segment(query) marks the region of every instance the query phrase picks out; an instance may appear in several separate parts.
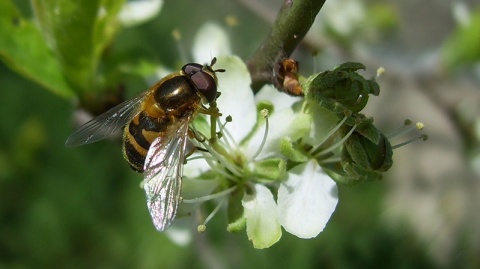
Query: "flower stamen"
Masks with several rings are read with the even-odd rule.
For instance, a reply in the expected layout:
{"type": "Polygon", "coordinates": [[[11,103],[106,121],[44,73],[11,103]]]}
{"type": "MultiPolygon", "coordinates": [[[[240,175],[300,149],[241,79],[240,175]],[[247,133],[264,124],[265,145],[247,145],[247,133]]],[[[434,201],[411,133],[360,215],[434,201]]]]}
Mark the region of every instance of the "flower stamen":
{"type": "Polygon", "coordinates": [[[319,143],[317,147],[311,150],[312,154],[312,155],[316,155],[319,150],[320,150],[320,146],[324,144],[338,129],[342,126],[347,119],[347,116],[345,116],[335,127],[330,130],[328,134],[324,136],[323,140],[319,143]]]}
{"type": "Polygon", "coordinates": [[[241,171],[239,170],[237,166],[225,159],[225,157],[217,152],[216,150],[211,147],[205,142],[201,143],[207,148],[209,148],[209,154],[214,157],[213,158],[205,156],[205,160],[206,160],[209,166],[217,172],[220,173],[229,179],[236,181],[236,178],[229,174],[223,170],[217,168],[223,166],[235,176],[237,177],[241,177],[242,175],[241,171]],[[220,166],[213,163],[216,161],[220,162],[220,166]]]}
{"type": "Polygon", "coordinates": [[[350,136],[354,131],[356,129],[357,125],[354,125],[346,135],[340,140],[334,144],[327,148],[317,153],[314,153],[314,156],[318,157],[330,152],[331,152],[338,147],[342,146],[343,144],[350,136]]]}
{"type": "Polygon", "coordinates": [[[198,225],[197,230],[200,234],[201,233],[206,231],[206,225],[216,214],[223,204],[225,200],[226,199],[222,199],[217,205],[214,209],[207,217],[202,224],[198,225]]]}
{"type": "MultiPolygon", "coordinates": [[[[403,126],[397,129],[386,135],[387,139],[391,140],[400,136],[404,135],[413,131],[420,131],[424,129],[424,124],[421,122],[417,122],[414,126],[411,121],[407,119],[405,121],[403,126]]],[[[393,146],[392,145],[392,149],[395,149],[411,143],[419,140],[423,140],[424,141],[428,139],[428,135],[424,134],[423,134],[418,137],[410,139],[406,141],[393,146]]]]}
{"type": "Polygon", "coordinates": [[[389,139],[393,139],[397,137],[401,136],[414,130],[422,130],[424,127],[422,123],[418,122],[417,124],[413,125],[412,126],[412,121],[408,119],[407,118],[404,122],[404,125],[398,128],[387,134],[386,135],[387,138],[389,139]]]}
{"type": "MultiPolygon", "coordinates": [[[[224,142],[226,147],[230,152],[233,151],[232,143],[235,144],[235,142],[232,136],[229,131],[225,127],[227,123],[232,121],[232,120],[231,116],[227,116],[225,123],[222,124],[220,120],[221,119],[218,119],[218,123],[220,127],[219,133],[220,132],[222,135],[218,138],[224,142]]],[[[234,145],[236,149],[237,146],[238,145],[234,145]]]]}
{"type": "MultiPolygon", "coordinates": [[[[211,169],[229,179],[233,181],[238,181],[236,177],[241,177],[242,173],[240,169],[234,164],[227,160],[231,157],[229,152],[233,150],[226,150],[224,146],[230,147],[230,145],[227,138],[223,139],[225,135],[220,136],[220,140],[221,139],[227,143],[223,144],[225,143],[220,144],[218,138],[217,140],[216,128],[211,127],[211,132],[213,136],[209,139],[206,139],[206,136],[200,132],[197,132],[197,137],[196,142],[200,144],[207,152],[203,153],[203,157],[207,162],[211,169]],[[220,167],[225,168],[233,174],[230,174],[220,167]],[[216,164],[217,160],[221,165],[216,164]]],[[[220,123],[218,117],[215,117],[215,122],[219,122],[220,128],[225,125],[220,123]]],[[[229,136],[227,132],[223,133],[229,136]]],[[[226,128],[222,131],[227,131],[226,128]]]]}
{"type": "Polygon", "coordinates": [[[190,199],[185,199],[181,202],[191,204],[196,203],[200,203],[218,198],[222,197],[234,191],[237,187],[238,186],[233,186],[229,188],[219,192],[212,194],[196,198],[190,199]]]}
{"type": "Polygon", "coordinates": [[[419,140],[426,141],[428,139],[428,135],[424,134],[421,135],[421,136],[414,138],[411,139],[393,146],[392,145],[392,149],[395,149],[411,143],[419,140]]]}
{"type": "Polygon", "coordinates": [[[265,119],[265,128],[264,133],[261,144],[251,159],[252,162],[259,154],[260,154],[263,149],[265,145],[268,134],[269,126],[268,115],[269,117],[269,111],[266,109],[262,109],[260,112],[262,117],[265,119]]]}
{"type": "Polygon", "coordinates": [[[320,164],[335,163],[337,163],[341,161],[341,157],[336,156],[332,156],[332,157],[325,159],[322,160],[318,163],[320,164]]]}

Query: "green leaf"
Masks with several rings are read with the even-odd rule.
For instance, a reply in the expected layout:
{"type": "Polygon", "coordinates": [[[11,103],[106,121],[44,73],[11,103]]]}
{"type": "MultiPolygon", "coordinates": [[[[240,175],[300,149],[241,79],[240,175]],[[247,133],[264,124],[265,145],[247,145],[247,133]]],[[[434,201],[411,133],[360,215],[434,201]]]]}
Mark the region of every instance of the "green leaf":
{"type": "Polygon", "coordinates": [[[95,76],[100,57],[106,47],[111,41],[118,28],[118,25],[116,16],[120,9],[124,1],[122,0],[103,0],[81,1],[59,0],[55,1],[43,0],[32,0],[32,5],[39,22],[44,35],[60,62],[62,70],[76,92],[88,92],[95,91],[96,87],[95,76]]]}
{"type": "Polygon", "coordinates": [[[63,76],[60,65],[46,45],[44,40],[41,34],[32,22],[23,18],[18,10],[10,0],[2,0],[0,4],[0,58],[13,70],[39,84],[54,93],[63,97],[73,97],[73,92],[63,76]]]}
{"type": "Polygon", "coordinates": [[[466,64],[472,64],[480,60],[480,10],[477,9],[471,13],[471,18],[468,24],[459,26],[448,39],[445,43],[443,56],[448,67],[452,68],[466,64]]]}

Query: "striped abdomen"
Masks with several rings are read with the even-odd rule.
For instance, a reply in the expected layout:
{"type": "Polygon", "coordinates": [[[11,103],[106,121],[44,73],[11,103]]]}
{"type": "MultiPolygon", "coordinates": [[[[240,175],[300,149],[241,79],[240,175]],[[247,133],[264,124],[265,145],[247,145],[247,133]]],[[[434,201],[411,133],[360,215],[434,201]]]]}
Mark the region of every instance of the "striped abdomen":
{"type": "Polygon", "coordinates": [[[148,116],[143,110],[139,115],[134,118],[125,128],[124,134],[123,149],[124,156],[134,171],[143,172],[143,168],[146,156],[149,148],[154,139],[160,136],[164,136],[167,133],[169,124],[172,120],[167,117],[155,118],[148,116]]]}
{"type": "Polygon", "coordinates": [[[175,74],[166,77],[152,87],[152,93],[146,97],[140,113],[134,117],[130,123],[126,125],[124,132],[123,151],[125,158],[133,169],[138,172],[144,172],[144,167],[145,159],[151,144],[157,137],[163,137],[167,138],[172,135],[176,134],[175,130],[181,122],[195,114],[200,106],[201,100],[193,86],[186,77],[180,74],[175,74]]]}

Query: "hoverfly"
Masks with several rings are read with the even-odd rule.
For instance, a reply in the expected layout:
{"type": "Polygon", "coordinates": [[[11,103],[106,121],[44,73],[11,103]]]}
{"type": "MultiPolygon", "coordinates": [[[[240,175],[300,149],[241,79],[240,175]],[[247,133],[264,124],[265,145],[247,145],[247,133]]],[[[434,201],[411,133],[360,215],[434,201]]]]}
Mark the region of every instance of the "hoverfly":
{"type": "Polygon", "coordinates": [[[183,166],[185,159],[188,136],[195,133],[188,126],[198,113],[220,116],[214,100],[221,94],[217,90],[218,82],[216,72],[224,72],[224,69],[213,70],[212,66],[217,62],[214,57],[209,65],[202,65],[195,63],[185,64],[180,71],[166,76],[146,91],[132,99],[122,103],[86,123],[69,136],[65,144],[69,147],[84,145],[98,141],[107,137],[113,133],[119,128],[124,127],[123,142],[123,155],[133,170],[144,174],[144,182],[143,186],[146,193],[147,205],[154,224],[158,231],[164,231],[175,218],[180,199],[180,194],[182,181],[183,166]]]}

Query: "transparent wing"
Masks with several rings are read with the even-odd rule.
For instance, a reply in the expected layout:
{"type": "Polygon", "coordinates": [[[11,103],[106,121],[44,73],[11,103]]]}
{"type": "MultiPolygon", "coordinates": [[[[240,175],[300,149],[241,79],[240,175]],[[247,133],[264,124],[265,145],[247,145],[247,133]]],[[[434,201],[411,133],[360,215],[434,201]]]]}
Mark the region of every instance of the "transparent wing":
{"type": "Polygon", "coordinates": [[[96,117],[83,125],[73,133],[70,135],[65,144],[66,146],[71,147],[78,146],[95,142],[105,138],[109,136],[119,128],[121,128],[129,122],[135,115],[139,113],[143,101],[147,95],[147,91],[132,99],[126,101],[112,108],[106,112],[96,117]]]}
{"type": "Polygon", "coordinates": [[[188,119],[181,122],[178,128],[174,128],[174,134],[167,137],[159,137],[153,141],[147,154],[144,169],[144,189],[146,193],[147,205],[154,225],[158,231],[164,231],[171,223],[175,217],[180,199],[181,183],[183,172],[183,165],[185,157],[185,150],[188,133],[188,124],[190,120],[188,119]]]}

